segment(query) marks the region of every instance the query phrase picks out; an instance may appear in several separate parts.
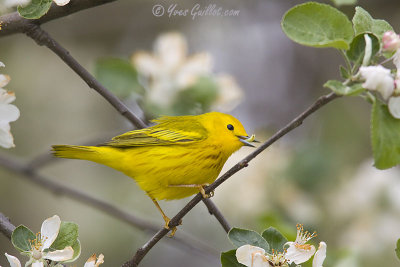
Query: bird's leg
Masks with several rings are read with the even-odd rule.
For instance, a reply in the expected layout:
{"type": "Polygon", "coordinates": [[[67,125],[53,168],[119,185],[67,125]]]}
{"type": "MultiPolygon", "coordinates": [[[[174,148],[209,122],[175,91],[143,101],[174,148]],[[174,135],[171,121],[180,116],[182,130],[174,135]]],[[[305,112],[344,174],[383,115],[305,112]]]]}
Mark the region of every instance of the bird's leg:
{"type": "Polygon", "coordinates": [[[205,189],[203,189],[207,186],[209,186],[209,184],[205,183],[207,184],[190,184],[172,185],[168,185],[168,187],[175,187],[192,188],[198,188],[204,199],[205,198],[209,198],[214,196],[214,191],[212,191],[208,194],[205,193],[205,189]]]}
{"type": "MultiPolygon", "coordinates": [[[[169,217],[167,217],[159,205],[157,201],[153,198],[151,198],[153,202],[161,214],[165,222],[165,226],[163,226],[167,229],[170,229],[169,225],[170,221],[171,221],[169,217]]],[[[176,231],[177,231],[177,227],[175,227],[171,229],[171,235],[170,233],[169,237],[173,237],[176,231]]]]}

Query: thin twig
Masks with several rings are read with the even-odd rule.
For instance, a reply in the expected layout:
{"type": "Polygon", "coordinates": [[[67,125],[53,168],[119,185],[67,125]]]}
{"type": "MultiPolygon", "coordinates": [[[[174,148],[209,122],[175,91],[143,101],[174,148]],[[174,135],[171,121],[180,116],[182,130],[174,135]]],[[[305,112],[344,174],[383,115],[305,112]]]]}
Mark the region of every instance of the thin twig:
{"type": "Polygon", "coordinates": [[[16,228],[4,214],[0,212],[0,232],[2,232],[7,238],[11,239],[12,232],[13,232],[15,228],[16,228]]]}
{"type": "Polygon", "coordinates": [[[1,28],[0,33],[0,37],[23,32],[23,29],[29,24],[34,23],[38,25],[45,23],[49,21],[64,17],[69,15],[86,9],[91,8],[109,3],[116,1],[117,0],[72,0],[65,6],[58,6],[53,3],[49,11],[45,15],[40,18],[36,20],[32,20],[26,19],[20,16],[18,12],[7,14],[0,16],[1,28]]]}
{"type": "Polygon", "coordinates": [[[147,127],[145,123],[133,113],[129,110],[127,106],[100,83],[81,65],[72,57],[68,51],[57,42],[45,31],[41,29],[38,25],[32,23],[27,25],[24,29],[24,33],[31,38],[36,41],[37,45],[45,46],[51,50],[56,54],[72,69],[88,84],[88,86],[96,91],[106,99],[119,113],[125,117],[138,128],[142,128],[147,127]]]}
{"type": "MultiPolygon", "coordinates": [[[[22,175],[21,177],[51,191],[58,196],[64,195],[83,204],[91,206],[103,211],[116,218],[144,231],[152,234],[158,231],[159,227],[148,221],[134,215],[129,214],[115,206],[99,199],[97,199],[78,190],[61,185],[50,180],[37,173],[28,167],[28,165],[21,163],[14,159],[12,159],[8,156],[4,156],[0,154],[0,166],[2,166],[9,170],[22,175]]],[[[168,240],[176,245],[185,250],[192,251],[203,257],[210,259],[216,259],[217,251],[206,244],[184,233],[179,237],[168,240]]],[[[2,224],[3,220],[0,216],[0,231],[7,235],[10,228],[2,224]]]]}
{"type": "MultiPolygon", "coordinates": [[[[330,94],[322,96],[307,109],[288,124],[277,132],[269,139],[250,154],[231,168],[213,183],[205,189],[206,194],[208,194],[240,170],[248,166],[248,163],[263,151],[271,145],[289,132],[301,125],[306,118],[320,108],[338,97],[340,97],[334,93],[330,93],[330,94]]],[[[145,245],[138,249],[133,258],[122,265],[124,267],[134,267],[138,265],[151,248],[161,240],[170,230],[162,227],[145,245]]],[[[203,199],[202,195],[199,193],[183,208],[172,218],[169,224],[170,229],[178,226],[182,218],[195,206],[203,199]]]]}
{"type": "Polygon", "coordinates": [[[204,199],[204,198],[202,199],[208,210],[211,215],[214,215],[226,232],[228,233],[231,228],[231,226],[230,225],[221,212],[214,203],[214,202],[210,201],[212,200],[208,198],[204,199]]]}

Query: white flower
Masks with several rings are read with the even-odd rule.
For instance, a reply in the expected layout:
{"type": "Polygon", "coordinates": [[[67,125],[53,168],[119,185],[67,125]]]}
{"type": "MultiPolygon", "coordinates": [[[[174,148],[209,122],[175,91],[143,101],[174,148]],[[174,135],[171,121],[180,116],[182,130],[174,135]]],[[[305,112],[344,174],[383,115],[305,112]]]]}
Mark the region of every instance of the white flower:
{"type": "Polygon", "coordinates": [[[394,56],[393,57],[393,62],[397,69],[400,69],[400,49],[397,49],[397,50],[394,56]]]}
{"type": "Polygon", "coordinates": [[[400,49],[400,36],[394,32],[392,31],[388,31],[384,33],[383,38],[382,37],[383,50],[388,51],[396,51],[399,47],[400,49]]]}
{"type": "Polygon", "coordinates": [[[249,267],[262,267],[279,266],[283,266],[287,267],[287,261],[285,257],[284,253],[278,252],[273,252],[273,254],[266,254],[264,249],[256,246],[248,245],[249,244],[239,247],[236,251],[236,257],[238,262],[245,265],[249,267]]]}
{"type": "MultiPolygon", "coordinates": [[[[8,75],[0,74],[0,146],[6,148],[10,148],[15,146],[13,141],[13,137],[10,131],[10,127],[9,123],[18,119],[20,115],[19,109],[15,105],[9,104],[15,100],[15,94],[6,90],[2,88],[8,84],[10,80],[10,78],[8,75]]],[[[5,65],[0,61],[0,67],[5,65]]]]}
{"type": "Polygon", "coordinates": [[[390,70],[385,68],[380,65],[376,66],[369,66],[360,68],[360,73],[362,77],[366,80],[363,84],[363,88],[370,90],[375,90],[379,92],[386,101],[393,94],[394,90],[394,80],[390,72],[390,70]]]}
{"type": "Polygon", "coordinates": [[[61,223],[59,216],[55,215],[54,216],[45,220],[42,224],[41,228],[41,232],[37,233],[35,239],[31,241],[31,247],[30,251],[23,252],[30,256],[30,260],[28,263],[35,267],[42,267],[45,265],[43,263],[45,259],[47,259],[58,262],[64,261],[72,259],[74,251],[71,246],[66,247],[62,250],[48,251],[44,252],[50,247],[57,237],[58,235],[61,223]]]}
{"type": "Polygon", "coordinates": [[[249,267],[267,267],[270,265],[269,264],[266,257],[265,256],[265,250],[261,248],[255,246],[247,245],[243,245],[236,250],[236,257],[238,262],[249,267]]]}
{"type": "Polygon", "coordinates": [[[289,245],[289,246],[285,254],[285,257],[288,261],[290,263],[294,262],[295,264],[299,264],[305,262],[311,258],[314,254],[316,250],[314,246],[306,243],[307,242],[311,239],[316,236],[316,233],[309,233],[308,231],[304,231],[303,225],[298,223],[297,228],[297,236],[295,241],[293,242],[288,242],[284,245],[289,245]]]}
{"type": "Polygon", "coordinates": [[[85,267],[97,267],[101,264],[104,263],[104,255],[102,254],[101,253],[97,259],[96,261],[96,254],[93,254],[86,262],[84,266],[85,267]]]}
{"type": "Polygon", "coordinates": [[[210,75],[212,67],[212,57],[207,53],[202,53],[196,54],[187,58],[187,44],[185,39],[182,34],[175,32],[160,35],[155,42],[154,50],[154,54],[143,52],[137,52],[132,57],[132,61],[141,76],[143,76],[141,81],[148,90],[148,97],[151,102],[162,107],[168,107],[172,102],[178,91],[186,88],[194,84],[200,77],[210,75]]]}
{"type": "Polygon", "coordinates": [[[326,257],[326,252],[327,246],[325,242],[320,242],[319,245],[319,247],[317,251],[314,256],[313,260],[312,267],[323,267],[323,263],[326,257]]]}
{"type": "Polygon", "coordinates": [[[389,111],[394,118],[399,119],[400,119],[400,96],[396,97],[391,97],[388,102],[388,107],[389,111]]]}
{"type": "Polygon", "coordinates": [[[14,256],[10,255],[6,253],[5,254],[5,255],[7,258],[9,262],[11,267],[21,267],[21,264],[19,260],[14,256]]]}

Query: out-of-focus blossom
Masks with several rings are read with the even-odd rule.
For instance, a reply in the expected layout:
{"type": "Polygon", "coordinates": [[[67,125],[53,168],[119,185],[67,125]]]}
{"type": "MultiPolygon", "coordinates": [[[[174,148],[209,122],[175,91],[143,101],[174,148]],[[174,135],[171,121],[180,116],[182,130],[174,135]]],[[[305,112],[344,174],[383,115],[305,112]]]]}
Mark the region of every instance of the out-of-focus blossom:
{"type": "Polygon", "coordinates": [[[84,266],[85,267],[100,267],[98,266],[104,263],[104,255],[102,254],[100,254],[98,258],[96,258],[96,254],[93,254],[86,262],[84,266]]]}
{"type": "Polygon", "coordinates": [[[233,77],[228,75],[216,75],[212,73],[213,59],[209,53],[203,52],[188,56],[187,51],[187,42],[183,35],[177,32],[171,32],[160,35],[155,42],[153,53],[144,52],[142,51],[135,53],[132,57],[132,62],[139,74],[139,81],[146,89],[146,99],[151,103],[156,105],[161,108],[170,108],[180,91],[190,88],[198,82],[200,78],[209,78],[216,82],[217,92],[217,98],[211,106],[213,110],[229,111],[236,107],[242,98],[243,94],[240,88],[236,83],[233,77]]]}
{"type": "MultiPolygon", "coordinates": [[[[8,75],[0,74],[0,146],[6,148],[10,148],[15,146],[14,144],[13,137],[10,131],[10,125],[9,123],[18,119],[20,115],[19,109],[15,105],[9,104],[15,100],[15,94],[6,90],[2,88],[8,84],[10,80],[10,78],[8,75]]],[[[0,62],[0,66],[4,67],[4,64],[0,62]]]]}
{"type": "Polygon", "coordinates": [[[31,247],[30,251],[24,252],[29,255],[31,260],[26,264],[31,264],[35,267],[43,267],[46,259],[59,262],[68,260],[72,259],[74,251],[71,246],[66,247],[61,250],[50,251],[48,250],[52,244],[56,239],[58,235],[61,223],[59,216],[55,215],[54,216],[45,220],[42,224],[41,228],[41,232],[37,233],[35,239],[31,241],[31,247]]]}
{"type": "Polygon", "coordinates": [[[383,38],[382,37],[383,50],[388,51],[396,51],[399,47],[400,49],[400,36],[394,32],[392,31],[388,31],[384,33],[383,38]]]}
{"type": "Polygon", "coordinates": [[[288,261],[290,263],[294,262],[296,264],[300,264],[307,261],[308,260],[313,256],[316,250],[314,246],[306,243],[307,242],[311,239],[316,236],[316,233],[309,233],[308,231],[304,231],[303,225],[298,223],[297,228],[297,236],[295,241],[293,242],[288,242],[284,245],[289,245],[289,246],[286,253],[285,252],[285,257],[288,261]]]}
{"type": "Polygon", "coordinates": [[[326,257],[326,254],[327,246],[325,242],[320,242],[319,245],[319,247],[317,251],[314,256],[312,264],[312,267],[323,267],[323,263],[326,257]]]}
{"type": "Polygon", "coordinates": [[[379,92],[386,101],[392,95],[394,91],[394,80],[389,69],[385,68],[380,65],[377,66],[369,66],[360,68],[360,73],[362,77],[366,81],[362,84],[364,88],[370,90],[375,90],[379,92]]]}
{"type": "MultiPolygon", "coordinates": [[[[4,2],[4,6],[7,7],[21,6],[25,6],[31,2],[31,0],[5,0],[4,2]]],[[[71,1],[69,0],[52,0],[59,6],[63,6],[69,3],[71,1]]]]}
{"type": "Polygon", "coordinates": [[[11,267],[21,267],[21,263],[20,263],[19,259],[14,256],[10,255],[6,253],[5,254],[6,258],[7,256],[7,260],[8,260],[11,267]]]}
{"type": "Polygon", "coordinates": [[[185,39],[180,33],[172,32],[159,36],[155,42],[153,54],[145,52],[137,52],[132,57],[132,62],[137,69],[139,74],[143,76],[145,86],[148,90],[148,97],[151,102],[165,108],[171,104],[178,91],[186,88],[194,84],[199,77],[210,75],[212,67],[212,57],[207,53],[200,53],[187,57],[187,44],[185,39]]]}

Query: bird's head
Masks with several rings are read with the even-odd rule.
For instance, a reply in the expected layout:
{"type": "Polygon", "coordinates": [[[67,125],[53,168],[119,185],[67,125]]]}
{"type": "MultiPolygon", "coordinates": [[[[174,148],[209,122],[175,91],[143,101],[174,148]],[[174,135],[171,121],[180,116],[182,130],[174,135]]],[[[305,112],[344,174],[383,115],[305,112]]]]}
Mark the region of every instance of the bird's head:
{"type": "Polygon", "coordinates": [[[203,114],[203,124],[209,133],[209,138],[220,144],[223,144],[226,149],[231,153],[235,152],[238,149],[243,146],[247,146],[254,147],[252,142],[256,142],[254,134],[249,137],[243,126],[241,122],[234,117],[230,115],[222,113],[216,112],[209,113],[203,114]]]}

